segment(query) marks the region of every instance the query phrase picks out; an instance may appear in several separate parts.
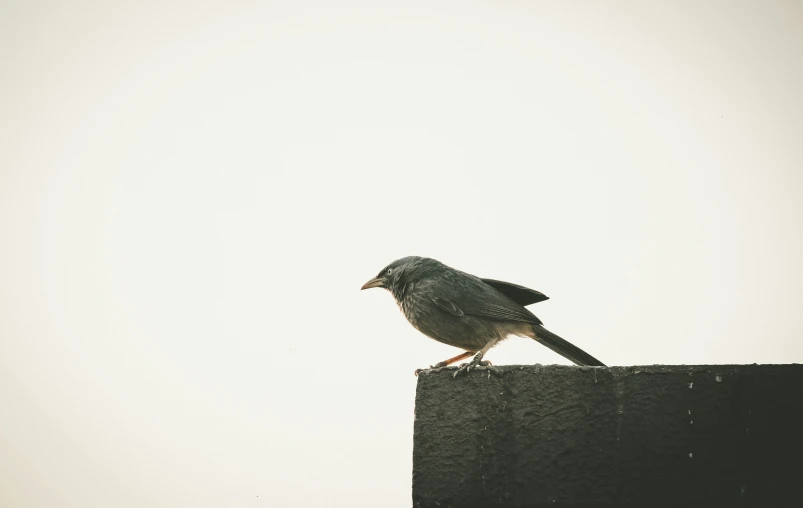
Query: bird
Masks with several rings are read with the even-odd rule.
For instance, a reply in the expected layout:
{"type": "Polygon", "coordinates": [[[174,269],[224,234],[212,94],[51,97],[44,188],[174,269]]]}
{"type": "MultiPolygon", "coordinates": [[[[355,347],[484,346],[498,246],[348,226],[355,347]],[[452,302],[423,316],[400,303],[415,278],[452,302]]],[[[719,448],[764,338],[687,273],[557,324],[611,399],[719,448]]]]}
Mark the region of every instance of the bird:
{"type": "MultiPolygon", "coordinates": [[[[453,377],[477,367],[491,365],[482,359],[490,349],[511,335],[530,337],[578,365],[605,367],[602,362],[545,328],[541,320],[524,307],[550,298],[542,293],[513,283],[490,279],[483,279],[448,266],[432,258],[408,256],[392,262],[362,286],[361,290],[372,288],[384,288],[391,293],[408,321],[423,334],[439,342],[463,349],[463,353],[432,365],[430,369],[438,371],[451,364],[472,357],[471,361],[460,365],[453,377]]],[[[415,375],[429,369],[416,369],[415,375]]]]}

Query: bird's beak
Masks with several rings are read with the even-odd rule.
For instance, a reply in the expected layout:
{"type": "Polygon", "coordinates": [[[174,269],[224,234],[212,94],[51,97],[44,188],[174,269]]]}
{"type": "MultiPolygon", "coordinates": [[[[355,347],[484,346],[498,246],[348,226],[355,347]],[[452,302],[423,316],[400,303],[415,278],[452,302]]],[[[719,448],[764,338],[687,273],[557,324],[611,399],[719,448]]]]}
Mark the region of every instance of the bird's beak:
{"type": "Polygon", "coordinates": [[[378,277],[370,280],[364,284],[361,288],[361,290],[378,287],[386,287],[384,286],[385,280],[382,278],[378,277]]]}

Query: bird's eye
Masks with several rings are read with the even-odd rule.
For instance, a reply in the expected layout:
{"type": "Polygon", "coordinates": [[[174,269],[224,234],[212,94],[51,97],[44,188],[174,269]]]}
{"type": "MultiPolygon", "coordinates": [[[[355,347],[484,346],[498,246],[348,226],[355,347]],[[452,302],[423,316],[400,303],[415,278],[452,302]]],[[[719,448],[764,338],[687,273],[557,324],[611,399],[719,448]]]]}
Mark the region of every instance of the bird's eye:
{"type": "Polygon", "coordinates": [[[388,268],[386,272],[387,277],[388,276],[392,275],[393,270],[391,269],[393,268],[388,268]]]}

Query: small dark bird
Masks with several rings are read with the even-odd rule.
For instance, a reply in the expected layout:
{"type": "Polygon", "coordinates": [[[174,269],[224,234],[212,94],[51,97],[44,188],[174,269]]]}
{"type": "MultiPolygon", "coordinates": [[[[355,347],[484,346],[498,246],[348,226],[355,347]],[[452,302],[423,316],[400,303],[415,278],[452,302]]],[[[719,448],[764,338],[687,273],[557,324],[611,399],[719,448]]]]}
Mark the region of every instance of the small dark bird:
{"type": "Polygon", "coordinates": [[[543,327],[541,321],[524,306],[549,299],[544,294],[515,284],[489,279],[482,279],[452,268],[434,259],[412,256],[399,259],[382,269],[377,276],[363,285],[361,289],[381,287],[391,292],[409,322],[417,329],[431,338],[443,343],[463,349],[464,353],[433,365],[431,369],[439,369],[473,355],[473,359],[459,368],[455,375],[479,365],[490,365],[482,359],[489,349],[510,335],[530,337],[577,364],[587,366],[605,366],[602,362],[543,327]]]}

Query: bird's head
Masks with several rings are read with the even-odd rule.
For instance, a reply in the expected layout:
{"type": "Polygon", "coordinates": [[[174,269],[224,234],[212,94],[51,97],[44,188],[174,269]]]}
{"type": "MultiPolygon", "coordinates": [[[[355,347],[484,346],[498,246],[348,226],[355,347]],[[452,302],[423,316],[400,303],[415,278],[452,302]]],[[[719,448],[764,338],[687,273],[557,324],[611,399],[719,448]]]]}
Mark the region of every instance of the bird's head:
{"type": "Polygon", "coordinates": [[[442,265],[437,260],[415,256],[409,256],[397,260],[384,267],[375,277],[371,279],[362,286],[361,290],[378,287],[383,288],[388,290],[396,296],[402,294],[405,286],[424,277],[429,273],[442,265]]]}

